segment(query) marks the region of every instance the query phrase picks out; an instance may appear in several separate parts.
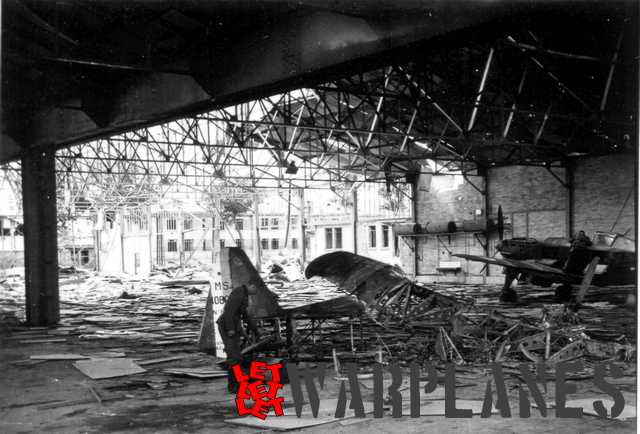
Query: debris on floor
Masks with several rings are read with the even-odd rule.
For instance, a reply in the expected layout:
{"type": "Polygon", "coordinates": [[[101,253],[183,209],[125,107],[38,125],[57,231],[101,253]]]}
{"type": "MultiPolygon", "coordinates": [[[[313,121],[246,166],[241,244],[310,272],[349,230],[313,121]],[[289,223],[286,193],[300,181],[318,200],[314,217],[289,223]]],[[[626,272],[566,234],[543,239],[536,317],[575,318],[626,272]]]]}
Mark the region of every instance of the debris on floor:
{"type": "MultiPolygon", "coordinates": [[[[334,365],[335,374],[329,380],[336,384],[345,377],[341,366],[354,361],[360,366],[358,377],[364,393],[372,393],[371,362],[398,363],[406,368],[411,362],[434,364],[442,377],[445,362],[455,362],[459,408],[481,408],[487,365],[495,361],[502,363],[505,376],[520,379],[519,363],[549,362],[547,379],[552,381],[555,375],[552,365],[557,361],[582,360],[584,370],[570,373],[566,378],[577,381],[593,378],[594,364],[600,361],[616,361],[623,367],[624,377],[615,380],[625,392],[635,394],[636,326],[635,314],[619,303],[633,289],[618,287],[609,292],[596,288],[587,292],[582,308],[577,313],[555,302],[553,288],[519,286],[520,302],[516,305],[499,303],[499,286],[402,282],[379,292],[379,297],[369,304],[369,309],[353,314],[337,309],[335,315],[314,316],[311,310],[299,310],[295,320],[296,332],[289,343],[275,331],[273,321],[262,321],[264,340],[254,347],[254,356],[294,358],[309,366],[323,361],[334,365]]],[[[0,287],[1,337],[3,345],[21,349],[20,355],[9,361],[13,369],[57,369],[64,366],[87,377],[88,384],[82,397],[66,396],[37,405],[49,410],[91,404],[103,406],[132,399],[154,399],[209,394],[213,387],[223,391],[218,398],[233,406],[233,400],[226,393],[226,376],[223,361],[198,350],[197,342],[210,282],[195,270],[158,272],[145,279],[77,271],[60,276],[61,322],[55,327],[27,327],[20,324],[24,319],[24,279],[18,274],[5,277],[0,287]],[[136,297],[120,297],[125,292],[136,297]]],[[[270,286],[282,306],[288,308],[352,296],[326,277],[316,276],[306,280],[279,282],[270,286]]],[[[225,418],[231,424],[278,430],[297,429],[336,421],[332,414],[315,418],[290,416],[268,419],[268,426],[258,420],[236,419],[231,409],[225,418]]],[[[423,397],[420,414],[442,414],[443,393],[423,397]]],[[[635,417],[635,410],[629,403],[619,419],[635,417]]],[[[402,384],[401,393],[408,395],[408,384],[402,384]]]]}

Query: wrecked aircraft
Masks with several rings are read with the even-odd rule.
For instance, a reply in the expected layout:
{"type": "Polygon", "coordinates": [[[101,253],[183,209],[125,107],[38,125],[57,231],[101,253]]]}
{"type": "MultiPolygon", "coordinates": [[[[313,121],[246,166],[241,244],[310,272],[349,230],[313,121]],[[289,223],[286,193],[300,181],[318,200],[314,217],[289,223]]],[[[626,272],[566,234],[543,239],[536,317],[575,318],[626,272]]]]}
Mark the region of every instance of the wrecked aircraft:
{"type": "Polygon", "coordinates": [[[581,245],[564,238],[548,238],[542,242],[531,238],[518,238],[503,240],[496,246],[503,258],[484,257],[464,254],[456,254],[452,255],[470,260],[505,267],[505,281],[501,296],[501,301],[517,301],[517,294],[510,286],[519,274],[521,279],[529,279],[531,284],[547,287],[554,283],[562,284],[556,289],[556,297],[563,301],[570,301],[572,293],[572,284],[581,286],[585,289],[592,283],[597,286],[636,284],[636,254],[634,241],[620,234],[597,232],[593,243],[589,241],[581,245]]]}
{"type": "MultiPolygon", "coordinates": [[[[294,282],[303,296],[294,301],[288,298],[285,293],[277,294],[277,289],[270,290],[264,282],[243,250],[234,247],[226,249],[222,258],[229,266],[229,274],[233,287],[252,282],[257,283],[259,291],[249,297],[248,315],[259,320],[287,321],[287,344],[296,341],[296,321],[322,321],[328,319],[355,318],[363,315],[382,326],[386,324],[401,325],[417,319],[435,319],[439,325],[448,323],[452,316],[467,303],[435,292],[408,279],[398,267],[348,252],[340,251],[322,255],[311,262],[305,272],[307,280],[294,282]]],[[[279,336],[275,340],[284,343],[279,336]]]]}
{"type": "Polygon", "coordinates": [[[275,293],[268,288],[243,250],[239,248],[232,247],[225,250],[222,260],[229,264],[231,282],[233,287],[255,281],[259,288],[255,295],[250,296],[248,311],[251,316],[257,319],[306,315],[318,317],[342,315],[358,315],[364,311],[383,313],[390,313],[392,308],[404,317],[438,307],[444,308],[461,306],[461,302],[453,298],[435,292],[408,279],[398,267],[348,252],[340,251],[322,255],[311,262],[305,272],[308,287],[313,288],[316,283],[313,278],[321,277],[337,286],[334,290],[324,292],[321,301],[310,298],[307,302],[284,306],[275,293]]]}

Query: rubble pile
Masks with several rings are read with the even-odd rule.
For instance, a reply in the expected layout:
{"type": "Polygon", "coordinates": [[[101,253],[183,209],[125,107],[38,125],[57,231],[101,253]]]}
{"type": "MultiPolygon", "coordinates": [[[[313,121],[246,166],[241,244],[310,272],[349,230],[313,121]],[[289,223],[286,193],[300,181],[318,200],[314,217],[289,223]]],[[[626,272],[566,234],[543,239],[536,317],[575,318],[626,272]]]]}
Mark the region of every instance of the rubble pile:
{"type": "MultiPolygon", "coordinates": [[[[364,315],[358,316],[298,321],[298,358],[307,361],[332,360],[332,351],[336,351],[340,360],[368,363],[378,360],[405,363],[430,361],[434,363],[454,362],[460,365],[480,365],[497,362],[515,366],[523,362],[545,362],[552,364],[562,361],[582,359],[589,370],[592,362],[606,360],[630,362],[636,359],[636,323],[634,313],[618,303],[631,288],[615,288],[620,297],[612,297],[605,291],[597,288],[587,299],[591,301],[576,312],[568,306],[554,302],[552,289],[546,290],[536,287],[519,287],[522,297],[519,305],[499,304],[498,299],[500,290],[482,285],[439,284],[430,286],[436,290],[431,291],[413,283],[404,283],[386,291],[370,306],[364,315]]],[[[274,292],[288,294],[289,289],[282,285],[274,292]]]]}

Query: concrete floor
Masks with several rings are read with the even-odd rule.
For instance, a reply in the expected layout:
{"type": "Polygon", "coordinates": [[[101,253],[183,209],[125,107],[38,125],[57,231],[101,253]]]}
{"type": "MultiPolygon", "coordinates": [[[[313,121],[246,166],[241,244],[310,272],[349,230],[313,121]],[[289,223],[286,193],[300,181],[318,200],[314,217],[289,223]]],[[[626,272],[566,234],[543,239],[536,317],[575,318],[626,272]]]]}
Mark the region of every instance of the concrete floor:
{"type": "MultiPolygon", "coordinates": [[[[233,396],[227,393],[225,380],[175,380],[183,386],[162,391],[148,391],[146,387],[130,383],[132,377],[122,380],[91,380],[75,369],[70,361],[50,361],[27,367],[10,364],[10,360],[23,360],[33,353],[33,349],[24,346],[3,344],[0,354],[0,368],[5,373],[0,380],[0,389],[4,392],[0,400],[0,433],[15,433],[51,432],[60,433],[93,433],[112,432],[135,433],[194,433],[217,432],[242,433],[262,432],[260,429],[233,426],[225,423],[223,419],[236,417],[233,396]],[[102,403],[91,393],[90,386],[100,395],[102,403]]],[[[628,433],[636,431],[636,419],[621,421],[608,420],[586,415],[580,419],[557,419],[551,409],[547,418],[542,418],[533,408],[531,419],[519,419],[516,394],[511,394],[512,419],[504,419],[495,413],[490,419],[483,419],[476,415],[471,419],[447,419],[442,416],[423,416],[417,419],[406,417],[394,419],[386,412],[384,418],[373,420],[371,413],[363,420],[353,418],[292,432],[319,433],[365,432],[414,433],[434,430],[440,433],[469,432],[516,432],[523,433],[544,432],[587,433],[595,432],[628,433]]],[[[479,381],[475,386],[458,388],[458,399],[471,399],[482,400],[484,386],[479,381]]],[[[579,392],[569,398],[587,397],[603,398],[588,380],[579,382],[579,392]]],[[[50,344],[48,349],[57,352],[92,351],[91,346],[50,344]]],[[[337,397],[338,383],[332,380],[327,382],[322,395],[337,397]]],[[[635,388],[628,385],[624,387],[627,403],[635,405],[635,388]]],[[[547,399],[552,402],[553,386],[550,382],[547,399]]],[[[287,386],[282,395],[291,397],[287,386]]],[[[370,399],[365,390],[363,399],[370,399]]],[[[145,373],[145,381],[151,378],[145,373]]]]}

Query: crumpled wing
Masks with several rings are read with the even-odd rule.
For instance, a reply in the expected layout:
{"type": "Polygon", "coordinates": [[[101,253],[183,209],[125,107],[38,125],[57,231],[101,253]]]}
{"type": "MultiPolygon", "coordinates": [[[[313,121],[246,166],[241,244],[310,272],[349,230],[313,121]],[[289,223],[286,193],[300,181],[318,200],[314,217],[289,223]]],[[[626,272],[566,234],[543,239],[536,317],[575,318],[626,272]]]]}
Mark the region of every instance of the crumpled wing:
{"type": "Polygon", "coordinates": [[[500,258],[494,258],[463,254],[453,254],[452,256],[460,257],[468,260],[486,263],[492,265],[502,266],[520,271],[524,271],[530,274],[553,280],[557,282],[579,283],[582,276],[566,273],[560,269],[546,265],[540,263],[532,260],[519,260],[500,258]]]}

